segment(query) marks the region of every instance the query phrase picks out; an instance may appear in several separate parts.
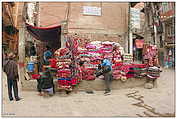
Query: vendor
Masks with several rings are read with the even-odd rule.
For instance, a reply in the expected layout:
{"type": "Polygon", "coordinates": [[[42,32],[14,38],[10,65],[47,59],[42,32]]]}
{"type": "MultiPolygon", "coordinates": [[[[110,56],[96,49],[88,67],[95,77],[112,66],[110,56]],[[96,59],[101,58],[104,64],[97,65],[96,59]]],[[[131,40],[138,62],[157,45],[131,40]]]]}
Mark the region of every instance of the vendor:
{"type": "Polygon", "coordinates": [[[105,88],[105,93],[103,94],[109,95],[111,91],[110,87],[111,83],[112,79],[113,81],[112,70],[112,65],[111,61],[106,58],[105,57],[102,61],[101,59],[101,65],[100,63],[99,68],[103,70],[103,74],[105,82],[106,90],[105,88]]]}
{"type": "Polygon", "coordinates": [[[51,48],[48,46],[47,45],[45,51],[43,55],[44,63],[45,65],[49,65],[49,61],[48,60],[53,57],[52,56],[51,48]]]}

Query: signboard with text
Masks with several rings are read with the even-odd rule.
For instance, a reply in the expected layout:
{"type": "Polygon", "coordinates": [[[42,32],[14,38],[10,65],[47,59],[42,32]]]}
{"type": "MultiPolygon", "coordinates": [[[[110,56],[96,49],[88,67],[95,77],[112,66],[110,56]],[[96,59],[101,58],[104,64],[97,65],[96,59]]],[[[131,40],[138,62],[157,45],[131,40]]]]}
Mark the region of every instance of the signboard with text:
{"type": "Polygon", "coordinates": [[[99,7],[85,6],[83,6],[83,13],[84,15],[88,15],[101,16],[101,8],[99,7]]]}
{"type": "Polygon", "coordinates": [[[141,23],[140,18],[140,10],[135,8],[131,8],[130,11],[131,16],[130,14],[131,18],[130,17],[131,22],[131,27],[134,28],[140,29],[140,21],[141,23]]]}

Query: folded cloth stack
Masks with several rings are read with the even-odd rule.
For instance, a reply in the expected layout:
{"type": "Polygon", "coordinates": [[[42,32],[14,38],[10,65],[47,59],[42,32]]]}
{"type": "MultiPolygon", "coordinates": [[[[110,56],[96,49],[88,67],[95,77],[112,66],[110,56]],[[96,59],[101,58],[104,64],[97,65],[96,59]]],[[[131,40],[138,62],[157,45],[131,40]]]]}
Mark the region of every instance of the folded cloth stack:
{"type": "Polygon", "coordinates": [[[71,88],[71,78],[70,78],[72,73],[71,70],[70,68],[69,70],[69,65],[71,64],[72,60],[70,58],[72,57],[68,54],[70,54],[70,52],[69,48],[61,48],[57,50],[56,49],[55,54],[54,52],[57,61],[56,66],[57,64],[57,68],[58,70],[56,76],[59,77],[58,82],[58,86],[61,88],[66,89],[71,88]]]}
{"type": "Polygon", "coordinates": [[[155,66],[151,67],[149,67],[147,71],[147,75],[153,76],[154,77],[158,77],[156,78],[160,77],[160,72],[161,72],[160,68],[159,68],[155,66]]]}
{"type": "Polygon", "coordinates": [[[41,75],[39,74],[32,74],[32,79],[39,79],[41,75]]]}
{"type": "MultiPolygon", "coordinates": [[[[121,53],[120,49],[116,50],[116,53],[114,54],[112,53],[114,45],[115,46],[119,46],[120,48],[120,44],[113,42],[108,41],[104,42],[98,41],[92,41],[94,42],[87,43],[85,47],[86,48],[78,48],[79,55],[83,58],[85,58],[85,61],[87,61],[85,64],[85,68],[86,68],[84,72],[85,72],[85,75],[83,75],[83,79],[86,80],[94,80],[95,78],[94,73],[96,70],[98,66],[98,65],[103,58],[107,58],[115,62],[116,63],[117,63],[121,62],[121,58],[120,51],[121,53]],[[119,52],[119,56],[118,54],[119,52]],[[89,60],[86,60],[87,59],[89,60]]],[[[121,74],[117,74],[118,77],[121,74]]],[[[117,67],[116,64],[115,67],[117,67]]]]}
{"type": "Polygon", "coordinates": [[[58,81],[58,85],[61,89],[62,88],[66,89],[71,88],[71,79],[69,78],[59,78],[58,81]]]}
{"type": "Polygon", "coordinates": [[[82,70],[85,70],[81,72],[83,72],[83,79],[86,80],[95,80],[95,75],[94,77],[95,72],[95,68],[86,68],[82,70]]]}
{"type": "Polygon", "coordinates": [[[57,64],[57,60],[54,58],[50,59],[49,60],[51,69],[52,68],[58,68],[57,64]]]}

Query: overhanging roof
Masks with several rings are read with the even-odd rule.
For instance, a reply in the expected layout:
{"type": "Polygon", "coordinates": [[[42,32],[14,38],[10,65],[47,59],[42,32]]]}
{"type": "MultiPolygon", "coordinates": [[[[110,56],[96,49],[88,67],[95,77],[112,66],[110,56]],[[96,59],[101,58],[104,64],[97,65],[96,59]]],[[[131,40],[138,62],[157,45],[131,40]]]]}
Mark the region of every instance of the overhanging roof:
{"type": "Polygon", "coordinates": [[[26,28],[29,33],[35,38],[38,40],[45,42],[47,42],[49,45],[50,46],[54,48],[60,48],[61,46],[60,35],[61,37],[61,27],[60,25],[52,27],[37,27],[30,25],[26,23],[26,28]]]}

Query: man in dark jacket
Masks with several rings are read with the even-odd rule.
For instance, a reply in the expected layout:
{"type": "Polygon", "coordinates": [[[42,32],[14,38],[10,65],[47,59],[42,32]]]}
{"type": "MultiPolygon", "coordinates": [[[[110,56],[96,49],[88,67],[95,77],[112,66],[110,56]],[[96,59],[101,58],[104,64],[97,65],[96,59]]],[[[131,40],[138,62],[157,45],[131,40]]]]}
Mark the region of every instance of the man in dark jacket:
{"type": "Polygon", "coordinates": [[[13,88],[14,94],[16,101],[19,101],[20,99],[18,95],[18,85],[17,81],[19,80],[18,74],[18,70],[17,63],[14,61],[15,55],[12,51],[10,54],[9,52],[8,59],[5,61],[4,66],[4,72],[6,73],[7,77],[8,90],[9,100],[11,101],[13,100],[12,93],[12,86],[13,88]]]}

